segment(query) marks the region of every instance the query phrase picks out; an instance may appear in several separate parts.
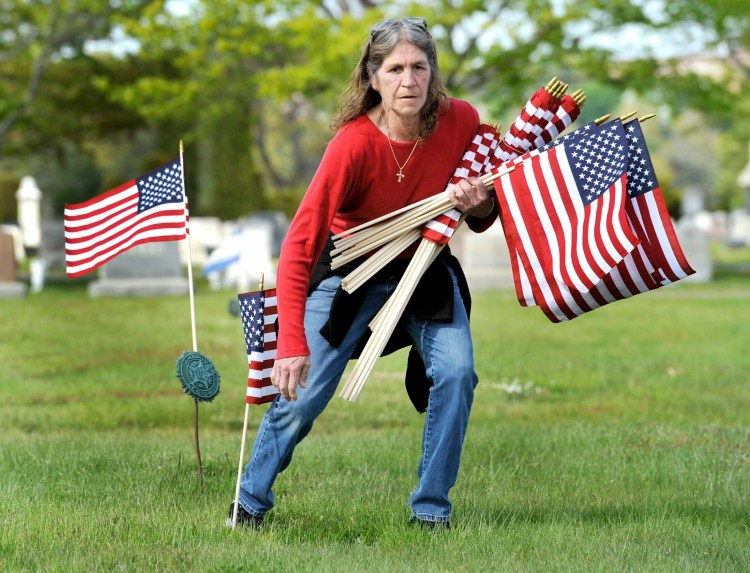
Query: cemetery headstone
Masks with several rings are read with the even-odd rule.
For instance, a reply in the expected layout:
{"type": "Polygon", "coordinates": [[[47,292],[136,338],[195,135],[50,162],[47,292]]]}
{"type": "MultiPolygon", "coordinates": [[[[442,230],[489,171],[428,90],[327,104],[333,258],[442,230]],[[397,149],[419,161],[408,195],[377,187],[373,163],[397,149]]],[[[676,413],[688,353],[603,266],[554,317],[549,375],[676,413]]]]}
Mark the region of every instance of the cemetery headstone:
{"type": "Polygon", "coordinates": [[[484,290],[498,288],[513,288],[512,270],[507,246],[501,224],[498,221],[483,233],[475,233],[463,226],[457,231],[456,235],[449,244],[452,252],[459,260],[471,290],[484,290]]]}
{"type": "Polygon", "coordinates": [[[177,241],[163,241],[138,245],[112,259],[99,269],[99,278],[88,286],[90,297],[123,296],[149,296],[182,295],[188,293],[189,287],[187,279],[184,275],[179,255],[179,245],[177,241]]]}
{"type": "Polygon", "coordinates": [[[204,268],[204,273],[208,278],[212,288],[236,288],[238,292],[245,292],[256,289],[262,275],[266,286],[276,284],[276,267],[272,260],[273,238],[273,228],[269,222],[255,221],[252,226],[226,224],[227,230],[223,241],[216,250],[211,253],[204,268]]]}
{"type": "MultiPolygon", "coordinates": [[[[748,212],[750,212],[750,160],[739,174],[737,179],[737,183],[746,193],[746,205],[745,207],[748,212]]],[[[750,143],[749,145],[749,151],[750,149],[750,143]]]]}
{"type": "Polygon", "coordinates": [[[26,284],[17,280],[17,274],[14,241],[12,236],[4,233],[0,233],[0,298],[23,297],[26,293],[26,284]]]}
{"type": "Polygon", "coordinates": [[[39,247],[41,239],[41,207],[42,193],[33,177],[29,176],[24,176],[21,180],[20,185],[16,193],[16,197],[18,210],[18,221],[22,234],[24,247],[29,255],[34,255],[39,247]]]}
{"type": "Polygon", "coordinates": [[[209,253],[217,247],[221,242],[224,236],[222,221],[217,217],[194,217],[190,216],[190,241],[185,240],[178,242],[180,251],[180,258],[183,264],[187,266],[188,260],[188,242],[190,247],[190,255],[194,268],[202,267],[206,263],[209,253]]]}
{"type": "Polygon", "coordinates": [[[708,282],[712,280],[713,274],[713,264],[710,252],[710,242],[708,233],[697,224],[693,217],[687,216],[679,220],[676,226],[677,235],[684,254],[687,260],[696,273],[682,280],[693,282],[708,282]]]}
{"type": "Polygon", "coordinates": [[[728,221],[727,245],[731,247],[744,247],[750,244],[750,213],[742,209],[736,209],[729,214],[728,221]]]}
{"type": "Polygon", "coordinates": [[[681,214],[684,216],[691,216],[704,210],[705,199],[704,194],[700,188],[692,186],[688,186],[684,191],[681,200],[681,214]]]}
{"type": "Polygon", "coordinates": [[[10,235],[14,241],[14,249],[16,262],[24,261],[26,256],[23,244],[23,236],[20,227],[17,223],[2,223],[0,226],[0,233],[4,233],[10,235]]]}

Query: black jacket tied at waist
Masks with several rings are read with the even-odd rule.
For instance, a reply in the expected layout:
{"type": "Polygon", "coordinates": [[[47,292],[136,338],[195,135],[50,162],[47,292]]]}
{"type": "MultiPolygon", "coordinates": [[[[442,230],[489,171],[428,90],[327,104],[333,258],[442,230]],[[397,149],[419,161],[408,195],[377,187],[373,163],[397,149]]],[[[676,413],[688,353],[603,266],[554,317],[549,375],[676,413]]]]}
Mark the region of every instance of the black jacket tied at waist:
{"type": "MultiPolygon", "coordinates": [[[[470,315],[471,299],[466,279],[458,261],[446,247],[423,275],[404,311],[419,319],[450,323],[453,319],[453,284],[448,268],[452,269],[457,279],[459,289],[467,314],[470,315]]],[[[410,261],[396,259],[387,264],[362,286],[350,294],[339,287],[333,298],[328,320],[319,332],[334,347],[338,347],[346,335],[363,302],[367,285],[386,280],[399,280],[403,275],[410,261]]],[[[405,378],[405,386],[410,399],[418,412],[426,412],[432,380],[428,378],[423,360],[415,348],[405,328],[398,323],[385,348],[383,356],[405,347],[410,347],[405,378]]],[[[346,276],[364,261],[363,257],[332,271],[330,267],[332,258],[331,253],[334,247],[332,237],[330,236],[311,276],[308,294],[323,280],[332,275],[346,276]]],[[[360,340],[352,356],[358,359],[370,335],[369,331],[360,340]]]]}

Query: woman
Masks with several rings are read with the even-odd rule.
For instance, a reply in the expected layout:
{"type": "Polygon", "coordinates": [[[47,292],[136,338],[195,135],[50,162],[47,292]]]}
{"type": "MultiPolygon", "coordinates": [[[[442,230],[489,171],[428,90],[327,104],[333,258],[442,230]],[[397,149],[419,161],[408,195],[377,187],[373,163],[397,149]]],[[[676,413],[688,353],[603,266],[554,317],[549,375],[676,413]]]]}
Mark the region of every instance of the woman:
{"type": "MultiPolygon", "coordinates": [[[[384,21],[372,27],[342,105],[331,126],[337,129],[292,223],[281,252],[277,283],[279,324],[278,347],[271,380],[280,392],[263,418],[240,488],[239,524],[257,528],[275,503],[271,488],[278,473],[289,465],[295,446],[309,433],[315,420],[333,396],[346,365],[368,330],[367,324],[391,294],[413,248],[401,255],[401,259],[367,283],[340,337],[331,342],[329,321],[332,304],[342,279],[327,267],[331,236],[444,190],[480,124],[477,111],[467,103],[446,97],[440,76],[435,45],[422,17],[384,21]]],[[[425,375],[430,384],[418,484],[409,500],[412,521],[430,527],[448,527],[452,506],[447,495],[457,476],[461,451],[477,379],[466,307],[458,289],[460,270],[442,257],[433,265],[445,270],[441,285],[429,284],[448,301],[452,314],[442,322],[424,318],[407,306],[400,323],[423,362],[425,375]]],[[[497,214],[492,197],[479,179],[470,178],[455,185],[450,194],[453,205],[468,215],[467,225],[478,232],[490,227],[497,214]]]]}

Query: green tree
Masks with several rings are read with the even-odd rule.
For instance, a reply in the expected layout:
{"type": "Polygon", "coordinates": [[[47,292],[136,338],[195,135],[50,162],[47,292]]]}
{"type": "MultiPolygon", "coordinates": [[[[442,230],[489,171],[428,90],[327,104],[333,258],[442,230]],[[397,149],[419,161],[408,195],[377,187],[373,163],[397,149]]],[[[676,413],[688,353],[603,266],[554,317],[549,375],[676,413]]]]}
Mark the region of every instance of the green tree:
{"type": "MultiPolygon", "coordinates": [[[[53,67],[81,60],[84,67],[93,65],[92,61],[87,61],[86,47],[90,41],[110,39],[116,26],[125,19],[137,17],[152,0],[120,0],[116,2],[103,2],[99,0],[0,0],[0,149],[7,148],[9,138],[16,137],[16,148],[28,135],[40,101],[49,103],[55,100],[65,88],[69,89],[77,82],[60,84],[47,81],[45,77],[53,67]],[[54,87],[62,88],[52,95],[44,93],[54,87]]],[[[92,71],[80,68],[74,72],[86,74],[92,71]]]]}
{"type": "MultiPolygon", "coordinates": [[[[382,18],[424,14],[440,47],[441,68],[450,93],[471,99],[482,110],[483,118],[507,125],[533,91],[555,75],[590,94],[581,122],[615,110],[620,93],[633,89],[656,105],[667,105],[675,111],[694,109],[707,115],[709,128],[743,143],[750,137],[750,124],[735,119],[748,109],[748,16],[740,0],[613,1],[595,0],[438,0],[432,4],[358,0],[197,0],[179,5],[163,0],[98,1],[94,0],[0,0],[0,147],[7,153],[74,144],[87,150],[99,166],[109,163],[104,181],[120,174],[99,150],[119,147],[152,163],[184,137],[190,162],[200,168],[187,170],[193,212],[229,217],[279,204],[293,205],[310,180],[330,133],[327,122],[356,60],[368,26],[382,18]],[[696,50],[705,48],[724,58],[706,74],[682,52],[669,55],[633,40],[633,30],[641,40],[658,34],[661,46],[684,44],[690,34],[697,36],[696,50]],[[136,47],[130,55],[90,51],[90,42],[120,35],[136,47]]],[[[730,183],[741,165],[739,159],[722,151],[721,166],[729,168],[715,183],[726,206],[737,200],[730,183]]],[[[135,169],[132,158],[120,164],[135,169]]]]}

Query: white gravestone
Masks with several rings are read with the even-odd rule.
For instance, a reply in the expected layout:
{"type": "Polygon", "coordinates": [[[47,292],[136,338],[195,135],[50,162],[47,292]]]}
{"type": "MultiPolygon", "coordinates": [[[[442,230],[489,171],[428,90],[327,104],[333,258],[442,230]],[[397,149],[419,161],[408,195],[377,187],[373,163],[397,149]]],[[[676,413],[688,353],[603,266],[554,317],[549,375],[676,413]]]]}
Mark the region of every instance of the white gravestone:
{"type": "Polygon", "coordinates": [[[190,236],[189,240],[180,241],[180,258],[184,266],[188,264],[188,242],[190,246],[190,257],[194,268],[201,267],[206,263],[209,253],[219,246],[224,236],[222,223],[220,219],[216,217],[190,217],[189,225],[190,231],[190,236]]]}
{"type": "MultiPolygon", "coordinates": [[[[750,212],[750,160],[738,176],[737,183],[741,188],[745,190],[746,194],[746,209],[750,212]]],[[[750,144],[749,149],[750,151],[750,144]]]]}
{"type": "Polygon", "coordinates": [[[0,224],[0,233],[4,233],[13,237],[14,243],[14,250],[16,261],[20,262],[25,260],[25,250],[23,244],[23,238],[20,226],[14,223],[7,223],[5,224],[0,224]]]}
{"type": "Polygon", "coordinates": [[[258,224],[252,226],[237,225],[233,223],[225,223],[225,238],[219,246],[207,259],[204,271],[212,288],[233,288],[240,292],[257,290],[260,277],[264,276],[264,284],[267,289],[276,283],[276,267],[272,260],[273,230],[271,224],[258,224]]]}
{"type": "Polygon", "coordinates": [[[687,216],[679,220],[675,229],[684,254],[691,267],[695,270],[696,273],[682,280],[693,282],[708,282],[712,280],[713,274],[713,264],[710,252],[710,243],[708,233],[697,224],[693,217],[687,216]]]}
{"type": "Polygon", "coordinates": [[[710,240],[722,243],[726,241],[728,230],[728,214],[724,211],[714,211],[712,214],[712,226],[710,234],[710,240]]]}
{"type": "Polygon", "coordinates": [[[24,176],[21,180],[20,185],[16,193],[16,197],[18,209],[18,222],[21,229],[23,244],[30,252],[36,252],[40,245],[41,239],[41,207],[42,193],[33,177],[29,176],[24,176]]]}
{"type": "Polygon", "coordinates": [[[729,246],[742,247],[750,245],[750,214],[746,211],[742,209],[736,209],[729,214],[728,221],[727,243],[729,246]]]}

